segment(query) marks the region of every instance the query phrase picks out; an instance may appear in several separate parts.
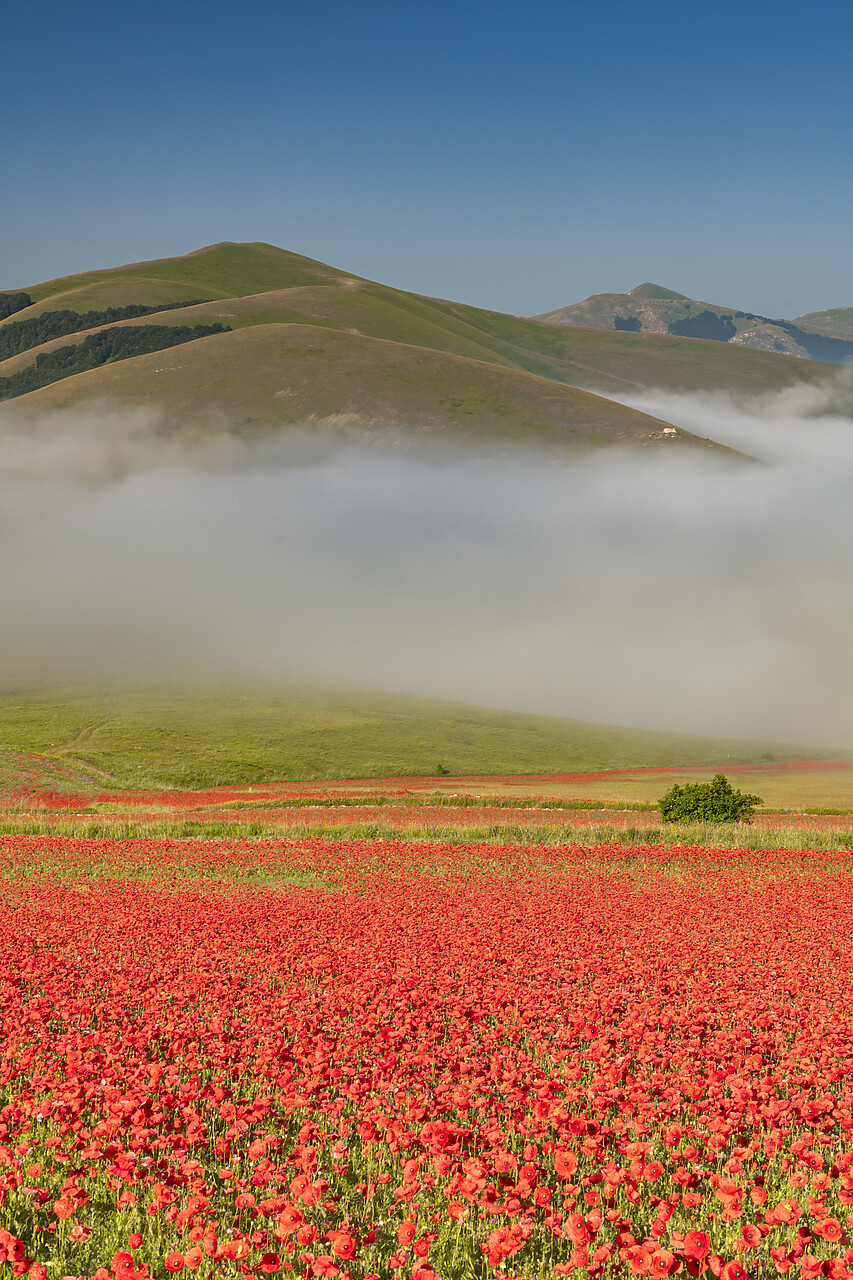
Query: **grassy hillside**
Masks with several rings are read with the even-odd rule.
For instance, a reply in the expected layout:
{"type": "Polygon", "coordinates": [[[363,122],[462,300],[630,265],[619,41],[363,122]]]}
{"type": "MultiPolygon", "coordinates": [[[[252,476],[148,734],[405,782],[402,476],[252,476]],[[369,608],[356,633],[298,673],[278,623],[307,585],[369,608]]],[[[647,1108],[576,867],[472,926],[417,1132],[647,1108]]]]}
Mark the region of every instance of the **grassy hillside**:
{"type": "Polygon", "coordinates": [[[222,242],[181,256],[86,272],[41,283],[24,289],[33,300],[33,306],[17,313],[14,318],[21,320],[45,310],[69,309],[81,312],[134,303],[146,305],[207,297],[214,299],[255,293],[264,290],[322,283],[334,280],[343,274],[332,267],[267,244],[222,242]]]}
{"type": "Polygon", "coordinates": [[[667,287],[650,282],[646,282],[629,291],[629,296],[639,299],[688,301],[687,295],[682,294],[667,287]]]}
{"type": "Polygon", "coordinates": [[[838,338],[853,340],[853,308],[836,308],[813,313],[808,313],[796,318],[795,323],[802,325],[838,338]]]}
{"type": "Polygon", "coordinates": [[[523,372],[419,347],[304,325],[268,324],[217,335],[81,373],[18,398],[13,404],[36,410],[65,408],[77,402],[104,398],[154,407],[178,423],[207,422],[214,415],[231,426],[250,430],[275,425],[315,423],[344,428],[407,427],[430,431],[452,430],[455,436],[483,434],[499,439],[532,441],[580,450],[608,443],[643,445],[664,441],[669,448],[687,444],[719,449],[684,432],[664,435],[667,424],[607,399],[523,372]]]}
{"type": "Polygon", "coordinates": [[[97,785],[197,787],[303,778],[414,775],[433,776],[439,764],[453,774],[554,773],[656,765],[743,763],[831,756],[809,748],[622,729],[548,717],[514,714],[451,703],[383,695],[322,692],[178,692],[166,690],[125,693],[42,690],[0,694],[0,748],[45,755],[48,765],[72,766],[88,772],[97,785]]]}
{"type": "MultiPolygon", "coordinates": [[[[206,296],[209,302],[121,323],[169,324],[222,322],[236,329],[273,324],[306,324],[357,336],[378,338],[478,360],[604,394],[623,394],[654,387],[680,390],[725,389],[738,393],[763,393],[801,382],[824,382],[835,378],[835,367],[717,342],[659,335],[546,324],[404,292],[343,274],[336,269],[264,244],[222,244],[181,257],[63,278],[30,289],[35,304],[0,323],[0,329],[49,309],[86,310],[118,305],[169,303],[206,296]]],[[[85,332],[49,342],[0,363],[0,376],[7,376],[34,361],[40,352],[84,340],[85,332]]],[[[210,407],[202,385],[196,393],[196,408],[210,407]]],[[[251,364],[246,367],[244,385],[248,388],[255,373],[251,364]]],[[[75,396],[91,389],[77,383],[75,396]]]]}

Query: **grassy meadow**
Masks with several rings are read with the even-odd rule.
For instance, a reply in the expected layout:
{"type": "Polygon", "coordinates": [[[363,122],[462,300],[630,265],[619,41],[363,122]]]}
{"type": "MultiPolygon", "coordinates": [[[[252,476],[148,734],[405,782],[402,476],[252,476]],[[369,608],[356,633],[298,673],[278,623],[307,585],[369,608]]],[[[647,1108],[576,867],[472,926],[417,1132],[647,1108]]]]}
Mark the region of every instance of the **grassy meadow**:
{"type": "Polygon", "coordinates": [[[0,696],[0,746],[81,770],[109,787],[203,787],[297,780],[418,775],[433,778],[443,767],[451,776],[584,773],[644,766],[743,764],[833,756],[811,747],[702,737],[613,727],[551,717],[517,714],[425,699],[323,691],[177,691],[168,689],[115,692],[82,689],[9,691],[0,696]]]}

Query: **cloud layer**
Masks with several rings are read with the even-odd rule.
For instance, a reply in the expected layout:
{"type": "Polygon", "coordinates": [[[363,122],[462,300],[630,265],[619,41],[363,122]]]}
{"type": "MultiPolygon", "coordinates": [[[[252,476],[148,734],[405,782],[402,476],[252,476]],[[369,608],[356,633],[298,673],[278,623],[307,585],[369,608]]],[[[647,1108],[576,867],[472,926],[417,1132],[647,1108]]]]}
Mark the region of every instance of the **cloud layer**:
{"type": "Polygon", "coordinates": [[[615,723],[853,747],[853,422],[828,415],[826,404],[780,401],[738,407],[721,399],[656,395],[633,403],[673,422],[766,458],[765,465],[734,465],[680,455],[605,453],[563,465],[527,452],[480,463],[456,454],[385,450],[304,432],[250,445],[227,436],[181,439],[146,412],[85,410],[26,420],[0,415],[0,657],[5,683],[33,678],[310,680],[373,687],[615,723]]]}

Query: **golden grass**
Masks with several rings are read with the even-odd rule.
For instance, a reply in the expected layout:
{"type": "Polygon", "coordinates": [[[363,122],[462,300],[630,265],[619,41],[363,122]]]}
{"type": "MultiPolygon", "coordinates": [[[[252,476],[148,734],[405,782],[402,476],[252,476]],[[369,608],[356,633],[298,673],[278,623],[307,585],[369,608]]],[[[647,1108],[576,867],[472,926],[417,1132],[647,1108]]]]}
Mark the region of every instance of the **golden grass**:
{"type": "Polygon", "coordinates": [[[305,325],[267,324],[203,338],[174,348],[102,366],[17,398],[16,407],[38,410],[65,408],[81,402],[108,399],[121,403],[149,406],[182,423],[217,420],[247,429],[309,422],[344,428],[412,427],[430,431],[452,428],[454,432],[584,449],[604,443],[643,445],[660,442],[671,448],[686,444],[719,448],[680,430],[673,439],[662,435],[665,423],[610,400],[527,373],[434,350],[305,325]]]}
{"type": "Polygon", "coordinates": [[[557,780],[495,779],[483,784],[456,780],[431,784],[432,790],[455,790],[463,794],[537,796],[558,799],[588,799],[593,807],[597,803],[620,803],[628,807],[634,804],[653,803],[675,784],[710,781],[715,772],[723,772],[737,789],[760,795],[766,808],[799,809],[816,807],[853,808],[853,766],[827,769],[756,767],[743,768],[722,755],[718,763],[701,770],[664,769],[632,774],[618,774],[606,779],[563,782],[557,780]]]}

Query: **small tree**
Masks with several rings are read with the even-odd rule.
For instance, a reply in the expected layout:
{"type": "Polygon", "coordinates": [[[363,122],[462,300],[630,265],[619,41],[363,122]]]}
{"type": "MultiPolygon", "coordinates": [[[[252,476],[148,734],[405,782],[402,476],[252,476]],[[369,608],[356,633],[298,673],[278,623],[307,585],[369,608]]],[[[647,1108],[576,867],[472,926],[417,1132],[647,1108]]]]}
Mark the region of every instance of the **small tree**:
{"type": "Polygon", "coordinates": [[[663,822],[693,822],[716,823],[750,821],[755,807],[763,802],[760,797],[734,790],[723,774],[717,774],[710,783],[675,785],[657,802],[663,822]]]}

